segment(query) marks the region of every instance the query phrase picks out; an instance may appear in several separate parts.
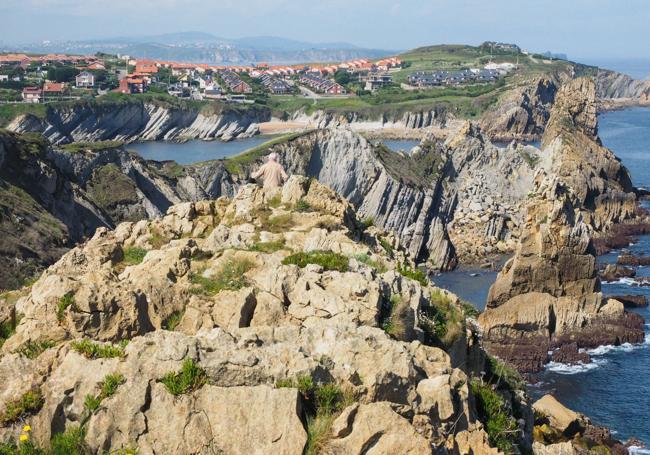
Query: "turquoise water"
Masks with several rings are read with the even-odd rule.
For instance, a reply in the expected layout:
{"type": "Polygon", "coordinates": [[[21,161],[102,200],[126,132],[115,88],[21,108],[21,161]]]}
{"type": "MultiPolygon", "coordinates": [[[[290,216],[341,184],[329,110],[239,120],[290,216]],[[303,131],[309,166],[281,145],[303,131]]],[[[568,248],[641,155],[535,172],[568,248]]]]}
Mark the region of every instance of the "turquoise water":
{"type": "Polygon", "coordinates": [[[225,142],[217,140],[213,141],[203,141],[197,140],[181,143],[177,143],[161,141],[144,142],[129,144],[127,148],[134,151],[147,160],[164,161],[172,160],[180,164],[189,164],[228,157],[235,155],[262,144],[272,139],[270,136],[253,136],[255,137],[225,142]]]}

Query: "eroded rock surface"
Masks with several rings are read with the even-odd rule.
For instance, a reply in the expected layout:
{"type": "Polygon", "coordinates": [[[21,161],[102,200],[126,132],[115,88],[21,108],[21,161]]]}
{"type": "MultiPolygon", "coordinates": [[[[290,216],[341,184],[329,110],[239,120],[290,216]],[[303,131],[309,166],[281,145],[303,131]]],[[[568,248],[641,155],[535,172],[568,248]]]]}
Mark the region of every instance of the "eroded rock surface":
{"type": "Polygon", "coordinates": [[[442,348],[465,337],[464,316],[454,296],[402,276],[398,268],[413,266],[397,238],[376,228],[362,229],[351,204],[320,183],[294,175],[281,192],[267,192],[253,185],[244,186],[233,200],[222,199],[173,205],[162,219],[121,224],[113,231],[99,229],[93,238],[69,252],[44,273],[15,307],[21,316],[15,333],[2,346],[0,360],[0,411],[30,391],[42,394],[42,405],[9,421],[3,410],[0,440],[16,440],[24,423],[31,424],[33,440],[44,447],[53,435],[84,425],[85,442],[93,453],[136,448],[143,454],[274,453],[301,454],[307,442],[308,412],[313,412],[315,397],[296,382],[305,378],[317,386],[330,384],[349,397],[337,410],[321,449],[325,453],[431,453],[448,448],[451,453],[492,453],[470,395],[469,379],[442,348]],[[192,389],[172,395],[166,376],[181,371],[189,360],[201,371],[193,374],[202,379],[192,389]],[[293,252],[327,251],[330,259],[342,259],[344,265],[333,268],[316,262],[301,266],[283,263],[293,252]],[[448,333],[455,332],[455,340],[436,339],[431,320],[442,298],[449,316],[448,333]],[[118,385],[104,396],[108,375],[119,378],[118,385]],[[98,405],[89,405],[89,397],[101,397],[98,405]]]}

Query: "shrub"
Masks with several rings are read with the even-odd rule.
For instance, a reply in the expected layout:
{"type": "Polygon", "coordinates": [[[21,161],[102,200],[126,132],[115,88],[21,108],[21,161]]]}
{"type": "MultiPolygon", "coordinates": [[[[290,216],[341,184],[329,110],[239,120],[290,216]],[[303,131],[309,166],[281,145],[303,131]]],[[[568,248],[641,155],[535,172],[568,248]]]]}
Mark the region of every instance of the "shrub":
{"type": "Polygon", "coordinates": [[[122,261],[128,265],[136,265],[141,263],[144,259],[148,251],[142,248],[130,247],[123,250],[123,259],[122,261]]]}
{"type": "Polygon", "coordinates": [[[184,314],[184,311],[178,310],[171,313],[162,323],[162,328],[165,330],[174,331],[176,327],[180,324],[184,314]]]}
{"type": "Polygon", "coordinates": [[[312,211],[312,207],[308,202],[301,198],[301,199],[297,201],[294,207],[294,210],[301,213],[306,212],[310,212],[312,211]]]}
{"type": "Polygon", "coordinates": [[[0,422],[3,426],[15,422],[28,415],[37,413],[42,407],[45,401],[40,389],[33,389],[26,392],[18,399],[12,402],[7,403],[4,413],[0,417],[0,422]]]}
{"type": "Polygon", "coordinates": [[[82,427],[74,427],[67,430],[63,433],[59,433],[54,435],[51,441],[51,448],[48,455],[85,455],[91,453],[85,441],[85,429],[82,427]]]}
{"type": "Polygon", "coordinates": [[[68,292],[60,298],[57,307],[57,313],[56,311],[57,318],[60,322],[64,320],[65,312],[70,306],[75,311],[76,305],[74,297],[74,292],[68,292]]]}
{"type": "Polygon", "coordinates": [[[428,279],[426,273],[419,269],[411,269],[408,265],[404,264],[397,269],[400,274],[405,277],[413,280],[419,282],[423,286],[428,286],[428,279]]]}
{"type": "Polygon", "coordinates": [[[332,413],[337,410],[342,403],[343,394],[340,388],[334,384],[325,384],[325,385],[318,387],[315,392],[318,411],[322,413],[332,413]]]}
{"type": "Polygon", "coordinates": [[[332,414],[320,414],[322,415],[310,416],[307,417],[307,442],[303,451],[303,455],[316,455],[321,453],[324,447],[331,436],[331,428],[336,416],[332,414]]]}
{"type": "Polygon", "coordinates": [[[186,359],[183,363],[180,372],[169,372],[160,380],[171,394],[177,396],[183,394],[189,393],[199,388],[207,382],[207,376],[204,370],[192,359],[186,359]]]}
{"type": "Polygon", "coordinates": [[[477,380],[473,380],[470,384],[472,393],[476,399],[477,409],[479,418],[484,425],[491,445],[507,453],[514,453],[514,447],[517,443],[519,439],[519,434],[517,422],[512,416],[507,406],[504,398],[495,391],[492,387],[477,380]]]}
{"type": "Polygon", "coordinates": [[[294,224],[293,220],[293,216],[291,213],[287,213],[270,217],[264,222],[262,227],[267,230],[275,233],[284,232],[290,229],[294,224]]]}
{"type": "Polygon", "coordinates": [[[253,251],[270,254],[280,250],[284,248],[285,244],[285,239],[281,239],[276,241],[262,242],[258,242],[253,245],[249,250],[253,251]]]}
{"type": "Polygon", "coordinates": [[[84,408],[90,412],[90,413],[94,413],[99,407],[101,403],[101,400],[99,396],[95,396],[91,394],[87,394],[85,398],[84,403],[84,408]]]}
{"type": "Polygon", "coordinates": [[[375,225],[375,221],[373,217],[367,217],[361,220],[361,226],[363,230],[365,230],[375,225]]]}
{"type": "Polygon", "coordinates": [[[56,345],[51,341],[45,341],[39,342],[27,341],[21,348],[18,352],[28,358],[33,359],[39,356],[42,352],[56,345]]]}
{"type": "Polygon", "coordinates": [[[287,265],[296,265],[302,268],[306,267],[309,264],[314,264],[322,266],[327,271],[333,270],[341,272],[347,272],[349,268],[349,262],[348,258],[340,254],[329,251],[314,251],[310,252],[302,252],[293,254],[289,256],[282,261],[282,264],[287,265]]]}
{"type": "Polygon", "coordinates": [[[379,242],[382,247],[386,252],[389,256],[393,256],[393,253],[394,251],[392,247],[389,242],[385,239],[383,238],[379,238],[379,242]]]}
{"type": "Polygon", "coordinates": [[[105,344],[94,343],[87,339],[82,339],[84,340],[72,342],[72,349],[90,359],[107,358],[113,358],[124,357],[125,353],[124,349],[129,342],[126,340],[122,341],[118,346],[105,344]]]}
{"type": "Polygon", "coordinates": [[[213,278],[205,278],[201,273],[191,274],[190,281],[196,286],[190,290],[195,294],[210,295],[214,295],[224,290],[238,290],[248,285],[248,281],[244,274],[254,267],[254,263],[247,259],[231,259],[226,262],[213,278]]]}
{"type": "Polygon", "coordinates": [[[371,259],[369,255],[365,254],[358,254],[353,257],[359,262],[365,264],[374,269],[380,274],[385,273],[387,269],[386,265],[381,260],[377,261],[371,259]]]}

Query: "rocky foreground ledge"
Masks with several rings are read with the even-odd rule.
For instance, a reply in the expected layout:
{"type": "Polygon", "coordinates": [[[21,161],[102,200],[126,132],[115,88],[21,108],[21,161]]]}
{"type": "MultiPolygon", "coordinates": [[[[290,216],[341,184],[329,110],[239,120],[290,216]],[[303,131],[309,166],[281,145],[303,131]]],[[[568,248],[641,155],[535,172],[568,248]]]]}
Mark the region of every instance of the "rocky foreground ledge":
{"type": "MultiPolygon", "coordinates": [[[[244,186],[233,200],[222,199],[173,206],[162,219],[121,224],[114,232],[100,228],[92,239],[67,253],[28,290],[3,296],[3,323],[15,325],[14,333],[3,343],[0,364],[0,437],[8,451],[23,433],[22,446],[71,447],[70,453],[194,454],[408,453],[429,454],[435,452],[496,454],[480,420],[468,375],[456,365],[469,363],[463,308],[455,296],[431,287],[412,267],[395,237],[360,223],[349,203],[324,186],[303,177],[292,177],[281,193],[270,194],[252,185],[244,186]]],[[[523,441],[524,426],[511,421],[523,441]]],[[[476,363],[482,358],[476,345],[473,350],[476,363]]]]}
{"type": "Polygon", "coordinates": [[[350,203],[319,182],[294,175],[280,192],[267,192],[252,185],[244,186],[234,198],[175,205],[160,219],[121,224],[113,231],[101,228],[93,238],[64,255],[28,289],[3,295],[0,302],[3,343],[0,352],[0,453],[73,454],[215,454],[478,454],[551,453],[555,444],[579,439],[589,454],[623,447],[619,442],[601,437],[590,423],[570,435],[542,417],[535,418],[516,374],[481,350],[468,318],[468,307],[451,294],[431,286],[414,267],[396,237],[359,221],[350,203]]]}

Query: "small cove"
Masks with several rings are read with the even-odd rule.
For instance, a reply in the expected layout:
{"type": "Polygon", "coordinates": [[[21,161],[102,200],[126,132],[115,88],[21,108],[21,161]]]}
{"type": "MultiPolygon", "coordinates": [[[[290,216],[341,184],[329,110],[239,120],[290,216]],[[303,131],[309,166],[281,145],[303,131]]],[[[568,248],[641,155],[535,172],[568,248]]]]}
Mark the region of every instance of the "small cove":
{"type": "Polygon", "coordinates": [[[140,142],[130,144],[125,147],[137,153],[145,159],[159,161],[174,161],[180,164],[187,165],[204,161],[220,159],[236,155],[258,146],[273,139],[275,137],[265,135],[225,142],[220,140],[210,141],[195,140],[179,143],[162,141],[140,142]]]}

